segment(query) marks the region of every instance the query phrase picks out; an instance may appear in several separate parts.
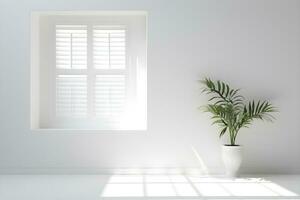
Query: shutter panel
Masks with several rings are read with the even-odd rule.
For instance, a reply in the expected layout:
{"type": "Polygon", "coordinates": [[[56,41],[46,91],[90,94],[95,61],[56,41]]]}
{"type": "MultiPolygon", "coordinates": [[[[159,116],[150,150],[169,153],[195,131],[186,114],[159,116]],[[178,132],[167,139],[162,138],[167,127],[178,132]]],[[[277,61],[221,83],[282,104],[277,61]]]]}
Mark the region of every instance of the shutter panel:
{"type": "Polygon", "coordinates": [[[86,69],[87,67],[87,25],[56,25],[56,68],[63,69],[86,69]]]}
{"type": "Polygon", "coordinates": [[[57,116],[62,117],[85,117],[87,114],[87,76],[85,75],[58,75],[56,78],[56,112],[57,116]]]}
{"type": "Polygon", "coordinates": [[[94,26],[93,31],[93,53],[94,67],[100,69],[125,69],[126,63],[126,32],[124,28],[117,28],[119,27],[110,28],[99,26],[94,26]]]}
{"type": "Polygon", "coordinates": [[[97,117],[107,120],[106,123],[114,124],[119,122],[120,118],[124,112],[125,104],[126,93],[125,80],[125,75],[97,75],[96,77],[94,90],[95,88],[95,112],[97,117]]]}

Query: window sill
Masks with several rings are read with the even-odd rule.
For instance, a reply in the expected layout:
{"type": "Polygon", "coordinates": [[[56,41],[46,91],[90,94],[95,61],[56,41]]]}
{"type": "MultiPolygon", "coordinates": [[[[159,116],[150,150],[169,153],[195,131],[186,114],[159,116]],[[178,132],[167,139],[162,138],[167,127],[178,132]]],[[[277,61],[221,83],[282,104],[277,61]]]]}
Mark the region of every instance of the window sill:
{"type": "Polygon", "coordinates": [[[31,129],[32,134],[33,133],[50,134],[129,134],[146,133],[147,131],[147,129],[135,130],[110,130],[84,129],[61,129],[43,128],[39,128],[35,129],[31,129]]]}

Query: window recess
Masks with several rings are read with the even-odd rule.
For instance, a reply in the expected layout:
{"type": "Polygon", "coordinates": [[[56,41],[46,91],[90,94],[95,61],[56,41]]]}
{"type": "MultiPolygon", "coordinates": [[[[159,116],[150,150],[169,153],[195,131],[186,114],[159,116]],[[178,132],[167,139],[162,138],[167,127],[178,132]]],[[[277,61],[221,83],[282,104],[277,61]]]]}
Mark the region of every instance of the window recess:
{"type": "Polygon", "coordinates": [[[45,14],[37,13],[32,16],[33,25],[32,35],[37,36],[38,40],[32,43],[32,81],[31,120],[31,129],[105,130],[146,130],[146,124],[146,13],[136,13],[114,14],[110,13],[86,15],[80,14],[66,14],[62,13],[56,14],[45,14]],[[39,84],[37,88],[34,83],[39,84]]]}

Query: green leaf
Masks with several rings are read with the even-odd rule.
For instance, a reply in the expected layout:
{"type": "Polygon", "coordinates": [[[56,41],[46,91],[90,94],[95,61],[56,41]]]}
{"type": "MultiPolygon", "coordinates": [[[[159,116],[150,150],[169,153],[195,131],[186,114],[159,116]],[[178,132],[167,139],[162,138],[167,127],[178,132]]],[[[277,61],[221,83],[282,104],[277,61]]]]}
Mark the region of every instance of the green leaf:
{"type": "Polygon", "coordinates": [[[217,88],[220,93],[221,91],[221,85],[220,81],[217,81],[217,88]]]}
{"type": "Polygon", "coordinates": [[[223,125],[223,121],[221,120],[215,120],[212,124],[212,125],[217,124],[221,124],[222,123],[223,125]]]}
{"type": "Polygon", "coordinates": [[[227,127],[226,127],[222,129],[219,135],[220,138],[224,135],[227,129],[227,127]]]}
{"type": "Polygon", "coordinates": [[[224,95],[226,87],[224,82],[222,82],[221,94],[224,95]]]}
{"type": "Polygon", "coordinates": [[[207,101],[213,101],[214,99],[218,99],[220,97],[217,96],[215,96],[211,98],[207,101]]]}
{"type": "Polygon", "coordinates": [[[227,98],[230,91],[229,85],[227,83],[226,85],[226,95],[225,95],[227,98]]]}
{"type": "Polygon", "coordinates": [[[255,113],[258,113],[258,110],[260,106],[260,101],[258,101],[258,102],[255,107],[257,107],[255,109],[255,113]]]}

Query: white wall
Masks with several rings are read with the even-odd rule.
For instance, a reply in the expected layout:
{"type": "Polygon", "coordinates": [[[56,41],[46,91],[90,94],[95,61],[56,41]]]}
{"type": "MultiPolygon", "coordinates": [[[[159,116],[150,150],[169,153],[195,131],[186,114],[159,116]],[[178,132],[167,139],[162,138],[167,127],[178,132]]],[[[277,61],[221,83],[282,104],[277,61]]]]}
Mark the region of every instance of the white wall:
{"type": "Polygon", "coordinates": [[[235,86],[243,88],[248,97],[263,97],[275,103],[280,111],[274,124],[257,123],[250,129],[241,131],[238,143],[245,145],[245,157],[243,171],[247,173],[300,173],[300,167],[300,124],[299,91],[300,79],[300,1],[293,0],[160,0],[25,0],[0,0],[0,50],[1,54],[0,93],[0,173],[19,173],[42,172],[46,173],[95,172],[103,172],[108,169],[123,168],[177,168],[181,169],[200,167],[201,163],[197,158],[195,151],[202,159],[204,164],[213,172],[220,172],[222,168],[219,151],[220,143],[215,128],[210,126],[207,115],[199,112],[196,108],[203,103],[197,80],[206,75],[227,81],[235,86]],[[148,131],[144,132],[121,133],[83,134],[57,133],[30,131],[30,89],[30,12],[40,10],[145,10],[149,11],[148,66],[148,131]]]}

